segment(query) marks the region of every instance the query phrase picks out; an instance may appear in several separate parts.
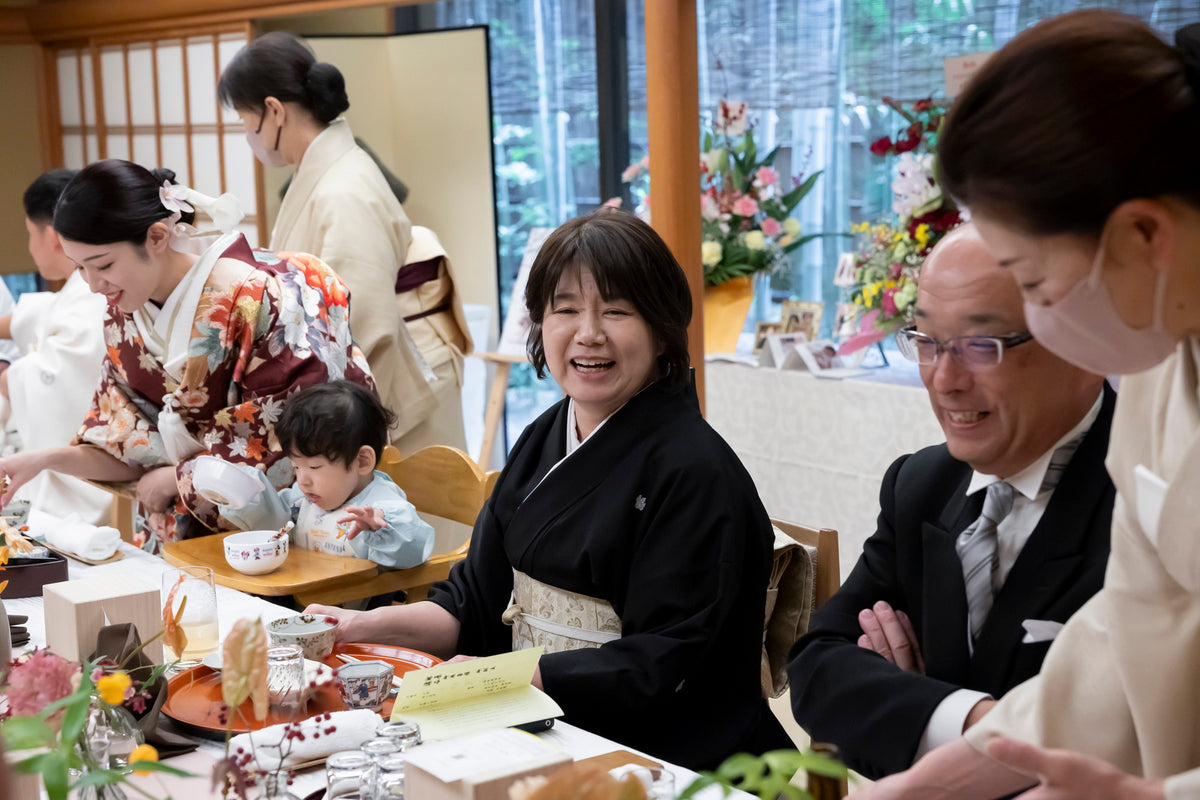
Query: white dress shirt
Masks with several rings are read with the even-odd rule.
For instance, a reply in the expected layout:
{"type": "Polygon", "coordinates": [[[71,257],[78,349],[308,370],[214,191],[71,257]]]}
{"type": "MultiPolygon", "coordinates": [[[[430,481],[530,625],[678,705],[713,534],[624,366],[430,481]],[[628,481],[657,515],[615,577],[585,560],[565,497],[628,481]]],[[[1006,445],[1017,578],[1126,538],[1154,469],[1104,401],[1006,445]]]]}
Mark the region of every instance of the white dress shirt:
{"type": "MultiPolygon", "coordinates": [[[[1036,460],[1021,471],[1007,478],[973,471],[966,493],[969,497],[1000,480],[1005,480],[1015,489],[1012,510],[997,526],[997,586],[1003,584],[1049,503],[1053,490],[1040,491],[1053,455],[1062,446],[1082,438],[1098,417],[1104,399],[1102,394],[1079,422],[1036,460]]],[[[961,688],[944,698],[931,715],[914,757],[914,762],[930,751],[961,736],[969,712],[980,700],[993,699],[987,693],[961,688]]]]}

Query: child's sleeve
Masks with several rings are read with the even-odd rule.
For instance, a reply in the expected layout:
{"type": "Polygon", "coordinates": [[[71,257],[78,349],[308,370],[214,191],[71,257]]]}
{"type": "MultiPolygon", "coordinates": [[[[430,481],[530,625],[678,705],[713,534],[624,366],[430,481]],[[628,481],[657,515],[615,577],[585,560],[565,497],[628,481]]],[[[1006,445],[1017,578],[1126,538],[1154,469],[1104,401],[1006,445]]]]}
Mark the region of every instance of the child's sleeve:
{"type": "Polygon", "coordinates": [[[234,464],[240,471],[257,479],[262,487],[258,494],[245,506],[239,509],[226,505],[219,505],[218,509],[221,516],[242,530],[261,530],[278,529],[291,519],[292,496],[298,491],[290,487],[282,490],[276,490],[264,472],[246,465],[234,464]]]}
{"type": "Polygon", "coordinates": [[[384,526],[378,530],[362,532],[349,541],[357,557],[371,560],[382,566],[397,568],[407,568],[416,566],[426,561],[432,554],[435,536],[433,528],[427,523],[420,519],[411,503],[402,497],[376,500],[364,505],[380,510],[384,517],[384,526]]]}

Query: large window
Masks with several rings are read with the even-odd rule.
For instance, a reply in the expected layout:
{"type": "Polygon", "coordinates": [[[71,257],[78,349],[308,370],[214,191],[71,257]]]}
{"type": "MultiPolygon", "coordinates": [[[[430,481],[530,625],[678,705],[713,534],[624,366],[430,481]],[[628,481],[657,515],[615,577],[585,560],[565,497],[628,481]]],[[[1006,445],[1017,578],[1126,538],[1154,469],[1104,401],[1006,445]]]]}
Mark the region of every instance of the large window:
{"type": "MultiPolygon", "coordinates": [[[[901,119],[880,101],[884,95],[906,100],[943,96],[943,58],[999,48],[1020,31],[1045,18],[1084,7],[1110,8],[1136,14],[1167,36],[1183,24],[1200,20],[1200,0],[808,0],[697,0],[700,112],[710,117],[721,97],[748,101],[760,147],[783,146],[780,166],[793,173],[823,170],[818,187],[794,212],[807,232],[847,232],[853,223],[885,217],[891,204],[889,164],[867,152],[870,141],[901,128],[901,119]]],[[[626,10],[629,119],[597,119],[595,0],[445,0],[399,11],[398,18],[420,28],[488,23],[490,32],[501,253],[501,299],[506,304],[530,227],[556,225],[599,204],[598,142],[601,126],[629,133],[631,162],[647,152],[643,1],[628,0],[626,10]]],[[[824,319],[828,329],[839,292],[831,283],[838,253],[847,247],[847,239],[825,237],[794,253],[786,268],[760,282],[748,328],[758,319],[777,319],[783,299],[815,300],[829,304],[824,319]]],[[[510,443],[532,416],[558,397],[554,387],[536,382],[527,368],[517,368],[510,386],[508,425],[510,443]]]]}

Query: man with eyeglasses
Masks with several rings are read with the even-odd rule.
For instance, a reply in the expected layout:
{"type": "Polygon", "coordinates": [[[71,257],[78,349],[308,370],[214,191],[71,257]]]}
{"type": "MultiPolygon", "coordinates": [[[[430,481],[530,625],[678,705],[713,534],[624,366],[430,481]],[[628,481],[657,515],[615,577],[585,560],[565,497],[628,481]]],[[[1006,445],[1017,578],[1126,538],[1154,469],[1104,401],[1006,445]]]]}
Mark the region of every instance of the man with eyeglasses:
{"type": "Polygon", "coordinates": [[[1026,327],[1021,295],[1011,276],[989,255],[970,224],[949,234],[932,252],[921,269],[915,325],[897,335],[902,354],[916,363],[947,442],[898,459],[883,477],[877,529],[844,586],[813,618],[808,632],[792,650],[789,673],[795,719],[817,741],[836,743],[848,765],[873,778],[904,770],[928,751],[959,736],[1003,694],[1036,673],[1060,625],[1101,587],[1107,558],[1114,490],[1104,467],[1115,394],[1102,378],[1069,365],[1035,342],[1026,327]]]}

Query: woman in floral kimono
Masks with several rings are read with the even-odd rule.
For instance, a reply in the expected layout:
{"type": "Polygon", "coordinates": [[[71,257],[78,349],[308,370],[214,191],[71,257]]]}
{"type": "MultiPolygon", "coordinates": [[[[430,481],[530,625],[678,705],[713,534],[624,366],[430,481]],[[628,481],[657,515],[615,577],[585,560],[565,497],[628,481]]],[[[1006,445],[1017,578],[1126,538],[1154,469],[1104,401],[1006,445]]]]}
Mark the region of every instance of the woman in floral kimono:
{"type": "Polygon", "coordinates": [[[241,216],[231,195],[214,200],[174,183],[170,170],[151,171],[126,161],[106,160],[87,166],[65,189],[55,211],[54,223],[66,255],[78,265],[93,292],[104,294],[108,302],[104,331],[106,355],[93,403],[72,446],[23,453],[0,460],[0,470],[8,481],[0,503],[44,468],[96,481],[135,481],[147,529],[136,533],[135,543],[154,553],[162,544],[228,528],[212,505],[192,491],[192,459],[206,453],[263,470],[279,488],[289,484],[292,472],[275,439],[273,426],[288,395],[307,386],[343,377],[374,389],[367,362],[351,338],[348,321],[348,291],[334,273],[312,255],[253,252],[239,232],[220,235],[205,249],[191,226],[194,204],[202,207],[222,229],[231,230],[241,216]]]}

